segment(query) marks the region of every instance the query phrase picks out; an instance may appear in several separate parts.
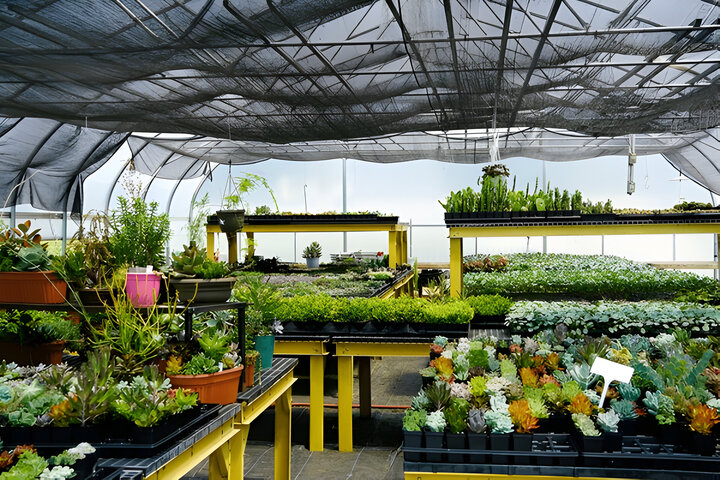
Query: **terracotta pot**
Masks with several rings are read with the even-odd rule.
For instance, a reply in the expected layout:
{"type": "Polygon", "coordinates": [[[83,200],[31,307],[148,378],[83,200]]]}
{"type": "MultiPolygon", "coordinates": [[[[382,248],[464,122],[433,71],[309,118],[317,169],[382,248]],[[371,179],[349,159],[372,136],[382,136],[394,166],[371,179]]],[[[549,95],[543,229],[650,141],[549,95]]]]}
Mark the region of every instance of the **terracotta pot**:
{"type": "Polygon", "coordinates": [[[198,393],[200,403],[223,404],[230,404],[236,402],[239,386],[239,382],[243,366],[241,365],[232,369],[211,374],[195,375],[172,375],[168,377],[175,388],[181,387],[190,389],[198,393]]]}
{"type": "Polygon", "coordinates": [[[65,302],[67,284],[53,271],[46,271],[14,272],[0,272],[0,303],[52,304],[56,304],[65,302]]]}
{"type": "Polygon", "coordinates": [[[7,362],[14,362],[20,365],[59,364],[62,362],[62,357],[65,340],[33,345],[21,345],[20,343],[6,342],[0,342],[0,360],[4,360],[7,362]]]}
{"type": "Polygon", "coordinates": [[[246,363],[245,368],[245,373],[243,385],[243,390],[251,387],[254,385],[254,381],[255,363],[246,363]]]}

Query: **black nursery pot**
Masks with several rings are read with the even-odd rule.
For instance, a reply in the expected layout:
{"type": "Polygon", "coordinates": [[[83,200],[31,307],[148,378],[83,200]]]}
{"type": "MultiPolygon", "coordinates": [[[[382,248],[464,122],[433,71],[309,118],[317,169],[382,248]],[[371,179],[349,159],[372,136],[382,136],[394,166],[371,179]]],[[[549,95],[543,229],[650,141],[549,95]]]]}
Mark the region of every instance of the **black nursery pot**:
{"type": "Polygon", "coordinates": [[[618,432],[606,432],[602,434],[603,440],[603,447],[605,451],[610,452],[618,452],[622,451],[622,435],[618,432]]]}
{"type": "Polygon", "coordinates": [[[715,454],[716,448],[716,438],[712,435],[704,435],[696,432],[692,432],[690,437],[691,445],[692,450],[696,453],[703,456],[711,456],[715,454]]]}
{"type": "MultiPolygon", "coordinates": [[[[446,444],[448,449],[456,449],[467,450],[467,437],[465,433],[446,433],[446,444]]],[[[467,455],[455,453],[447,453],[447,461],[450,463],[467,463],[467,455]]]]}
{"type": "MultiPolygon", "coordinates": [[[[470,451],[484,450],[488,450],[488,435],[485,433],[475,433],[469,432],[467,436],[468,438],[468,447],[470,451]]],[[[487,454],[470,453],[469,458],[469,462],[475,464],[487,463],[487,454]]]]}
{"type": "Polygon", "coordinates": [[[632,419],[630,420],[621,420],[619,423],[619,431],[625,436],[633,436],[637,435],[638,427],[638,419],[632,419]]]}
{"type": "MultiPolygon", "coordinates": [[[[511,451],[511,434],[504,434],[492,433],[489,435],[490,447],[491,450],[500,451],[511,451]]],[[[511,464],[511,456],[505,455],[490,455],[490,459],[491,463],[500,464],[511,464]]]]}
{"type": "MultiPolygon", "coordinates": [[[[513,433],[512,436],[513,450],[516,452],[528,452],[532,451],[532,444],[533,434],[529,434],[513,433]]],[[[514,455],[514,463],[520,465],[526,465],[530,463],[530,457],[520,454],[514,455]]]]}
{"type": "MultiPolygon", "coordinates": [[[[445,433],[443,432],[424,432],[425,444],[425,448],[435,448],[439,449],[443,448],[445,433]]],[[[430,462],[442,462],[444,454],[440,453],[425,453],[425,461],[430,462]]]]}
{"type": "MultiPolygon", "coordinates": [[[[403,430],[404,439],[404,443],[405,447],[414,448],[423,448],[423,431],[411,431],[403,430]]],[[[404,457],[405,461],[416,462],[421,461],[421,453],[415,452],[408,452],[404,452],[404,457]]]]}

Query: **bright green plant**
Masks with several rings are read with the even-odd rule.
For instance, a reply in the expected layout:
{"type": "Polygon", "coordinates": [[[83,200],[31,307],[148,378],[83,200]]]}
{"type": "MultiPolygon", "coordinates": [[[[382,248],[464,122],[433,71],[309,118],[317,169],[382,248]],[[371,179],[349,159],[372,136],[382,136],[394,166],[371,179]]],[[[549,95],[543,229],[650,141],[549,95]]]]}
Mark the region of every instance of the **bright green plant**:
{"type": "Polygon", "coordinates": [[[165,264],[165,247],[170,235],[170,223],[167,214],[158,213],[158,205],[155,201],[148,204],[140,197],[130,200],[118,197],[118,208],[112,211],[110,221],[112,228],[112,234],[109,239],[111,251],[118,265],[125,265],[143,267],[150,264],[157,268],[165,264]]]}
{"type": "Polygon", "coordinates": [[[225,207],[229,209],[236,209],[240,206],[247,211],[251,210],[246,197],[251,192],[262,187],[269,193],[275,206],[275,211],[280,211],[273,191],[265,178],[255,174],[245,173],[236,178],[230,177],[230,181],[232,185],[232,190],[229,195],[224,197],[225,207]]]}
{"type": "Polygon", "coordinates": [[[302,255],[303,258],[319,258],[322,254],[322,249],[319,243],[314,241],[304,249],[302,255]]]}
{"type": "Polygon", "coordinates": [[[448,404],[443,411],[449,433],[463,433],[467,428],[467,423],[468,413],[471,407],[468,401],[462,398],[452,397],[448,404]]]}
{"type": "Polygon", "coordinates": [[[596,428],[594,423],[590,417],[581,413],[572,414],[572,418],[573,422],[580,432],[585,436],[599,436],[600,432],[596,428]]]}
{"type": "Polygon", "coordinates": [[[643,402],[648,410],[648,412],[654,416],[659,424],[664,425],[672,424],[676,421],[674,409],[674,404],[671,398],[659,392],[646,391],[645,398],[643,398],[643,402]]]}
{"type": "Polygon", "coordinates": [[[421,408],[420,410],[408,409],[406,411],[402,421],[403,425],[403,429],[407,431],[421,431],[423,427],[425,427],[427,419],[427,412],[421,408]]]}
{"type": "Polygon", "coordinates": [[[187,226],[188,234],[188,242],[192,244],[193,243],[201,247],[205,245],[206,233],[205,226],[207,217],[210,213],[209,202],[209,196],[207,192],[201,199],[194,199],[191,206],[191,216],[187,226]]]}
{"type": "Polygon", "coordinates": [[[141,427],[149,427],[157,424],[167,417],[191,408],[197,404],[197,394],[188,390],[180,388],[175,390],[171,389],[170,380],[160,375],[156,366],[145,366],[142,375],[134,377],[129,384],[124,384],[118,387],[118,397],[113,404],[114,411],[141,427]]]}

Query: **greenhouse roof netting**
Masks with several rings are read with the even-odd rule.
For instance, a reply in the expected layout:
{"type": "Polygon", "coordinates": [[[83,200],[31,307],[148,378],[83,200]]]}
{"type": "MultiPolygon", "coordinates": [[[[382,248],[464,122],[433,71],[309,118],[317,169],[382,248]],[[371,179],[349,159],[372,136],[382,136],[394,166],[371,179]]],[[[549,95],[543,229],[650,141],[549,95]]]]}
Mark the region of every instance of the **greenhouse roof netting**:
{"type": "Polygon", "coordinates": [[[129,138],[137,163],[153,174],[174,178],[199,176],[210,171],[206,161],[244,163],[273,158],[304,160],[345,157],[374,161],[393,161],[423,158],[464,162],[487,162],[488,136],[466,131],[501,129],[500,155],[520,155],[559,160],[628,152],[626,134],[636,134],[638,154],[663,152],[678,168],[713,190],[720,191],[720,176],[712,157],[719,147],[713,128],[719,125],[720,29],[718,2],[705,0],[608,0],[601,2],[582,0],[121,0],[88,3],[71,0],[12,0],[0,3],[0,114],[7,116],[0,126],[0,169],[5,170],[0,196],[8,205],[27,201],[43,209],[66,204],[77,211],[76,201],[61,197],[91,168],[96,168],[124,141],[127,131],[198,134],[192,141],[129,138]],[[13,191],[33,170],[52,170],[53,161],[62,162],[61,189],[51,195],[40,192],[39,176],[13,191]]]}

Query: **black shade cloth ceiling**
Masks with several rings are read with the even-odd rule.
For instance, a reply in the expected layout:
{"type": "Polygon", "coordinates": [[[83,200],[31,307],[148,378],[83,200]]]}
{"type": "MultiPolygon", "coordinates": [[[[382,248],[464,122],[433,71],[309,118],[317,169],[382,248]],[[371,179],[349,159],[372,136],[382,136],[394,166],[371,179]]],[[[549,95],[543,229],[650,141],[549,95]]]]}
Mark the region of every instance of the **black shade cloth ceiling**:
{"type": "Polygon", "coordinates": [[[225,138],[275,142],[342,139],[429,130],[501,127],[536,127],[561,128],[586,134],[615,136],[631,133],[694,131],[718,125],[719,32],[717,2],[704,0],[532,0],[122,0],[85,2],[74,0],[11,0],[0,3],[0,113],[10,116],[39,116],[110,131],[182,132],[225,138]]]}
{"type": "Polygon", "coordinates": [[[645,135],[670,162],[716,192],[720,191],[718,148],[720,56],[720,8],[715,0],[523,0],[115,0],[86,2],[74,0],[7,0],[0,3],[0,115],[7,116],[0,124],[0,200],[5,205],[24,203],[49,210],[80,209],[82,179],[105,162],[125,138],[130,131],[185,133],[200,136],[187,143],[132,138],[130,143],[141,171],[164,178],[198,177],[212,170],[207,162],[246,163],[271,158],[310,160],[347,157],[373,161],[397,161],[426,158],[455,162],[487,162],[482,140],[442,132],[511,128],[500,154],[559,160],[626,152],[627,134],[645,135]],[[578,149],[537,147],[537,142],[582,134],[578,149]],[[655,133],[670,135],[667,141],[656,141],[655,133]]]}

